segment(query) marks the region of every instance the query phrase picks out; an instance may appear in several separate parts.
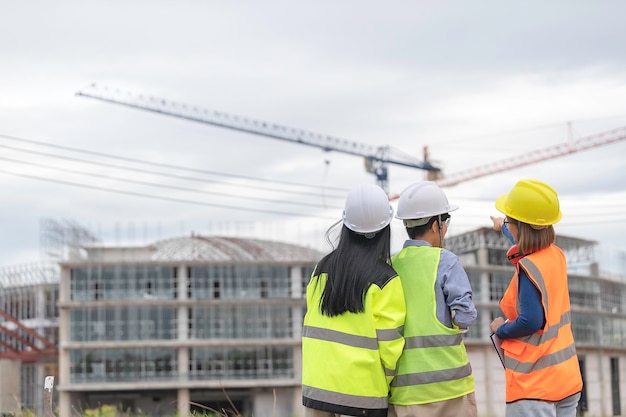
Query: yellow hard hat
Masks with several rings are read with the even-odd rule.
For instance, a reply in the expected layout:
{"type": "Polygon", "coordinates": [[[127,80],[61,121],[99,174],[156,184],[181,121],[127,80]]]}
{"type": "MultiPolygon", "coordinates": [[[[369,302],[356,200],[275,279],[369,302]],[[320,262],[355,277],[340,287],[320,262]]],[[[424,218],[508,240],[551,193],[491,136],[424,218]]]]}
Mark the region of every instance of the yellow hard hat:
{"type": "Polygon", "coordinates": [[[529,179],[519,180],[508,194],[503,195],[496,200],[495,205],[496,209],[511,218],[531,225],[544,226],[552,225],[558,222],[562,217],[558,197],[555,190],[541,181],[529,179]]]}

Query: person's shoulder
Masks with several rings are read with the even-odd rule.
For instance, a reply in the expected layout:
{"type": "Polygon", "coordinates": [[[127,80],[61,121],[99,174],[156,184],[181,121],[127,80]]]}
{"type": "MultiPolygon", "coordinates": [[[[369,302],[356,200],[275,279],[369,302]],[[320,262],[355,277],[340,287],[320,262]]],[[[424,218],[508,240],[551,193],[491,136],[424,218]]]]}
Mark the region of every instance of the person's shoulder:
{"type": "Polygon", "coordinates": [[[564,254],[564,251],[558,246],[554,243],[553,243],[549,246],[554,250],[559,253],[562,254],[564,254]]]}
{"type": "Polygon", "coordinates": [[[445,260],[453,262],[459,261],[459,257],[453,252],[447,249],[443,248],[442,247],[440,257],[442,261],[445,260]]]}
{"type": "Polygon", "coordinates": [[[384,262],[378,262],[372,272],[373,276],[373,283],[382,288],[394,278],[398,277],[398,274],[392,266],[384,262]]]}

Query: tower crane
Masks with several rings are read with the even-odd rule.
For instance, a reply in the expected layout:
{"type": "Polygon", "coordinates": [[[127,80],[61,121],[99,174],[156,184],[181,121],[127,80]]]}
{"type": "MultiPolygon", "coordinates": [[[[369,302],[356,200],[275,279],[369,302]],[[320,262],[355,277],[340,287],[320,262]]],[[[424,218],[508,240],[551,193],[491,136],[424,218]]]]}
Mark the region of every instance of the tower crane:
{"type": "MultiPolygon", "coordinates": [[[[392,164],[426,170],[428,179],[436,181],[441,187],[447,187],[478,178],[578,152],[616,142],[626,139],[626,126],[581,138],[573,141],[562,143],[533,151],[513,157],[444,176],[442,170],[429,162],[427,146],[423,150],[423,162],[409,157],[391,157],[391,148],[387,146],[376,147],[330,136],[253,119],[205,109],[150,96],[138,95],[93,84],[75,94],[78,95],[203,123],[320,148],[326,151],[335,151],[364,157],[366,170],[376,176],[378,183],[386,192],[388,183],[387,164],[392,164]]],[[[392,200],[398,196],[391,196],[392,200]]]]}
{"type": "Polygon", "coordinates": [[[151,96],[139,95],[93,84],[77,93],[77,95],[154,112],[220,127],[320,148],[326,151],[332,151],[364,157],[366,171],[375,175],[378,183],[384,190],[388,192],[388,163],[401,166],[426,170],[430,178],[436,178],[440,176],[440,169],[429,162],[427,158],[427,147],[424,148],[424,161],[418,160],[405,155],[399,156],[392,156],[392,148],[388,146],[376,146],[354,142],[323,134],[316,133],[277,124],[211,110],[151,96]]]}
{"type": "Polygon", "coordinates": [[[621,127],[615,129],[577,139],[573,141],[561,143],[551,146],[526,153],[518,154],[513,157],[499,161],[479,166],[452,174],[436,182],[442,187],[453,186],[463,182],[524,166],[551,159],[564,156],[592,148],[601,146],[620,141],[626,139],[626,127],[621,127]]]}

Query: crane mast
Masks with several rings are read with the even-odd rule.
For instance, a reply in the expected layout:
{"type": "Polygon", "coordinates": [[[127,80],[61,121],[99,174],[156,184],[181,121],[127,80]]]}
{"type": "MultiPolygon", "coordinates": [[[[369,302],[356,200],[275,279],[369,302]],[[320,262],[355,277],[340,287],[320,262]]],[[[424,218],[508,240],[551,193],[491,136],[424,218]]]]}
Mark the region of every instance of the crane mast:
{"type": "Polygon", "coordinates": [[[92,84],[88,87],[76,93],[77,95],[176,117],[229,129],[319,148],[325,151],[334,151],[357,156],[364,157],[366,170],[376,176],[377,182],[384,190],[388,192],[388,174],[387,163],[401,166],[426,170],[430,177],[439,176],[440,169],[430,164],[427,160],[422,161],[407,157],[403,159],[390,157],[390,146],[374,146],[346,140],[332,136],[235,115],[150,96],[135,94],[92,84]]]}

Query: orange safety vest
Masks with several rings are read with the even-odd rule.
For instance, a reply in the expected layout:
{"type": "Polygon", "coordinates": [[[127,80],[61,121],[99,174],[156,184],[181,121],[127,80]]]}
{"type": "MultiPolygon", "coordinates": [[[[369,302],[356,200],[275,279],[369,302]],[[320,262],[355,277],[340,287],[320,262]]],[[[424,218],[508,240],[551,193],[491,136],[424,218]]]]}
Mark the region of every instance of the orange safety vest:
{"type": "Polygon", "coordinates": [[[541,300],[546,321],[545,326],[537,332],[528,336],[503,340],[502,345],[505,354],[506,398],[507,403],[523,399],[531,399],[549,401],[559,401],[582,390],[582,379],[571,328],[569,295],[565,254],[555,244],[520,259],[516,267],[516,271],[500,303],[500,307],[510,322],[518,317],[518,280],[519,268],[523,268],[529,278],[541,293],[541,300]]]}

